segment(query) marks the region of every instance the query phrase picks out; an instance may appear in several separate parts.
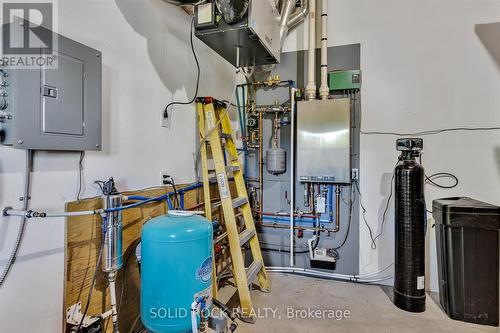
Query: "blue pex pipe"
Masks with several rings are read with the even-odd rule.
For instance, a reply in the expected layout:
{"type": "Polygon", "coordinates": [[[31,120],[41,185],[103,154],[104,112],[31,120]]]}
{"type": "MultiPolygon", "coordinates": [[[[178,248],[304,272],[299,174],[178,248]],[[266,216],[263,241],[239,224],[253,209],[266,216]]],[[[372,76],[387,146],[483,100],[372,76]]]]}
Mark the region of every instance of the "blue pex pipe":
{"type": "MultiPolygon", "coordinates": [[[[127,197],[131,200],[139,200],[139,202],[125,206],[118,207],[114,208],[106,209],[105,212],[115,212],[133,208],[152,202],[166,200],[170,210],[172,207],[172,203],[170,198],[176,194],[173,192],[168,193],[168,194],[156,197],[151,198],[140,196],[133,196],[127,197]]],[[[203,186],[200,182],[196,184],[190,185],[177,191],[178,194],[181,195],[181,202],[182,200],[181,206],[183,206],[183,201],[184,193],[191,190],[199,188],[203,186]]]]}
{"type": "MultiPolygon", "coordinates": [[[[290,222],[290,221],[289,217],[283,216],[283,217],[263,216],[263,220],[271,221],[276,222],[276,224],[285,225],[289,226],[290,222]],[[279,222],[287,222],[285,223],[278,223],[279,222]]],[[[318,222],[315,219],[298,218],[294,218],[294,221],[300,223],[305,223],[314,224],[318,222]]],[[[319,220],[319,224],[330,224],[333,222],[319,220]]]]}

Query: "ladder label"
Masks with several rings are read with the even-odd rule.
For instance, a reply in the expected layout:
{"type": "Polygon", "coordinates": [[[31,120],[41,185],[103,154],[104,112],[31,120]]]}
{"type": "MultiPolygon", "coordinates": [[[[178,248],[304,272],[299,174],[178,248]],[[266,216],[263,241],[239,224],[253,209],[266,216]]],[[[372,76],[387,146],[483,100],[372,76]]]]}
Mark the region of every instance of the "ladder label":
{"type": "Polygon", "coordinates": [[[217,176],[219,187],[220,195],[221,199],[225,199],[229,198],[229,189],[226,180],[225,174],[223,173],[218,173],[217,176]]]}
{"type": "Polygon", "coordinates": [[[209,132],[210,131],[215,127],[215,120],[214,113],[210,111],[208,112],[206,112],[206,120],[209,132]]]}

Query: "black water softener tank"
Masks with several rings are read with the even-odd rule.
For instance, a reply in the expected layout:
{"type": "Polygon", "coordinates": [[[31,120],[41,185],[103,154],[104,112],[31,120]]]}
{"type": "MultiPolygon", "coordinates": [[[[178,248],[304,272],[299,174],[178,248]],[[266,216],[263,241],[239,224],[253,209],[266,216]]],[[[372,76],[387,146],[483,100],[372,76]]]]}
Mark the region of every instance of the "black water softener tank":
{"type": "Polygon", "coordinates": [[[425,312],[425,248],[426,212],[424,194],[424,186],[425,174],[424,169],[417,161],[423,146],[423,139],[397,139],[397,150],[401,152],[395,171],[395,270],[393,303],[398,307],[404,310],[414,312],[425,312]]]}

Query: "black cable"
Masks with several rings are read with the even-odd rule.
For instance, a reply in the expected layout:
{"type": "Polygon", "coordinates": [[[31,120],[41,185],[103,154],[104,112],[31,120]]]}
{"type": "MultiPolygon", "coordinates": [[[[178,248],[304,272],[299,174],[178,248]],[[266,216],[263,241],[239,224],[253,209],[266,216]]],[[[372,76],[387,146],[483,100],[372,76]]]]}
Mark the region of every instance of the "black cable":
{"type": "Polygon", "coordinates": [[[361,193],[359,189],[358,182],[356,181],[354,182],[355,186],[355,187],[358,193],[359,201],[361,207],[363,211],[362,213],[362,217],[365,224],[369,231],[369,235],[372,242],[371,247],[372,249],[376,249],[376,244],[374,239],[373,232],[370,226],[367,221],[366,216],[367,211],[362,202],[362,197],[361,193]]]}
{"type": "Polygon", "coordinates": [[[376,131],[360,131],[361,134],[366,135],[383,135],[406,136],[421,136],[441,134],[441,133],[459,131],[487,131],[500,130],[500,127],[458,127],[454,128],[448,128],[438,129],[426,130],[417,132],[409,133],[392,132],[376,131]]]}
{"type": "Polygon", "coordinates": [[[82,189],[82,184],[83,166],[83,162],[85,155],[85,151],[81,151],[80,153],[79,166],[79,183],[78,187],[77,198],[76,196],[77,201],[80,201],[80,197],[82,189]]]}
{"type": "Polygon", "coordinates": [[[191,25],[190,36],[190,42],[191,50],[195,60],[197,68],[197,76],[195,92],[193,97],[190,101],[186,102],[179,102],[177,101],[171,102],[165,107],[163,116],[164,118],[168,118],[168,111],[171,106],[176,105],[187,105],[191,104],[195,101],[198,94],[200,79],[200,75],[201,73],[199,61],[195,50],[193,40],[195,21],[195,17],[193,17],[191,25]]]}
{"type": "Polygon", "coordinates": [[[141,241],[141,238],[137,238],[129,247],[129,252],[126,257],[123,268],[122,277],[122,283],[121,288],[120,299],[117,311],[118,317],[119,319],[122,307],[124,292],[125,287],[126,283],[126,276],[129,259],[132,257],[132,254],[135,254],[135,250],[138,245],[141,241]]]}
{"type": "Polygon", "coordinates": [[[382,222],[381,226],[381,230],[379,234],[377,234],[373,240],[373,244],[371,245],[375,244],[375,248],[376,248],[376,244],[375,241],[380,237],[381,237],[384,232],[384,228],[387,216],[387,214],[390,204],[393,195],[393,191],[394,187],[393,186],[395,177],[395,173],[394,172],[391,179],[390,192],[389,197],[388,197],[385,209],[384,209],[382,222]]]}
{"type": "Polygon", "coordinates": [[[93,291],[97,277],[97,272],[98,272],[102,256],[102,254],[104,246],[104,238],[103,236],[101,243],[98,258],[96,263],[95,270],[93,275],[92,282],[90,287],[86,305],[82,318],[77,328],[77,332],[80,333],[81,331],[82,325],[85,318],[87,314],[90,304],[93,291]]]}
{"type": "Polygon", "coordinates": [[[425,175],[426,183],[442,189],[451,189],[456,187],[460,184],[459,183],[458,177],[450,173],[446,172],[438,172],[440,173],[436,173],[429,176],[425,175]],[[434,181],[434,179],[438,179],[439,178],[450,178],[454,180],[454,183],[451,185],[445,185],[439,184],[434,181]]]}
{"type": "Polygon", "coordinates": [[[348,224],[345,236],[341,244],[331,249],[331,250],[336,252],[337,253],[337,257],[338,259],[338,254],[337,250],[343,247],[347,241],[350,231],[351,224],[352,220],[352,214],[354,201],[353,198],[353,191],[354,189],[352,185],[350,185],[351,189],[350,193],[349,206],[349,213],[348,224]]]}
{"type": "Polygon", "coordinates": [[[175,184],[175,182],[173,178],[171,178],[171,182],[174,193],[175,202],[177,209],[180,209],[180,205],[179,201],[178,194],[175,184]]]}

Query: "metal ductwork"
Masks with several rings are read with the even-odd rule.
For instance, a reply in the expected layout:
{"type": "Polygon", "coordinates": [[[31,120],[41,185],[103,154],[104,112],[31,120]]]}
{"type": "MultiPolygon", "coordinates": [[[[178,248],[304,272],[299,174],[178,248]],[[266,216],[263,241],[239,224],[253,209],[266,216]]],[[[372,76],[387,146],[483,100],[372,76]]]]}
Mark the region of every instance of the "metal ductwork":
{"type": "Polygon", "coordinates": [[[301,6],[294,11],[291,15],[287,23],[288,27],[289,32],[290,31],[294,29],[303,22],[304,22],[309,12],[308,1],[309,0],[302,0],[301,2],[301,6]]]}
{"type": "Polygon", "coordinates": [[[285,0],[280,11],[280,49],[282,48],[285,40],[288,34],[289,28],[288,23],[289,21],[295,6],[295,0],[285,0]]]}
{"type": "Polygon", "coordinates": [[[225,22],[229,24],[234,24],[242,20],[246,14],[249,8],[250,0],[215,0],[216,5],[219,12],[222,16],[225,22]]]}
{"type": "MultiPolygon", "coordinates": [[[[275,0],[271,1],[257,0],[216,0],[204,2],[195,6],[195,35],[220,55],[237,67],[267,66],[279,63],[281,50],[286,37],[290,30],[294,28],[304,20],[308,13],[308,5],[311,1],[303,0],[275,0]]],[[[181,4],[186,4],[193,1],[164,0],[166,1],[181,4]]]]}

